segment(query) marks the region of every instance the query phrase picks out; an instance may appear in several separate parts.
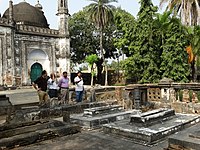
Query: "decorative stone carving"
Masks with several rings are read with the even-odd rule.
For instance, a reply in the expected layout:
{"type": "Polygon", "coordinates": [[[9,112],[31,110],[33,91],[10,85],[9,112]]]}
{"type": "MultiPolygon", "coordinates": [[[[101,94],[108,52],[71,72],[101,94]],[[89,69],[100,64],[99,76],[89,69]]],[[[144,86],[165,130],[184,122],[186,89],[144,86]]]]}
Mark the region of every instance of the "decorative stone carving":
{"type": "Polygon", "coordinates": [[[161,92],[160,88],[150,88],[147,90],[147,94],[148,100],[153,101],[160,101],[161,99],[161,92]]]}
{"type": "Polygon", "coordinates": [[[6,84],[8,85],[12,85],[12,75],[10,71],[8,71],[6,75],[6,84]]]}
{"type": "Polygon", "coordinates": [[[20,60],[19,57],[15,57],[15,61],[16,65],[19,65],[20,64],[20,60]]]}
{"type": "Polygon", "coordinates": [[[184,89],[183,92],[183,102],[190,102],[189,95],[189,90],[188,89],[184,89]]]}
{"type": "Polygon", "coordinates": [[[21,72],[20,74],[20,68],[18,67],[16,67],[15,73],[16,71],[16,76],[20,76],[21,72]]]}
{"type": "Polygon", "coordinates": [[[57,51],[55,52],[56,56],[57,60],[60,56],[60,52],[58,51],[57,51]]]}
{"type": "Polygon", "coordinates": [[[11,59],[10,58],[12,57],[12,53],[10,45],[7,45],[7,58],[11,59]]]}
{"type": "Polygon", "coordinates": [[[9,69],[10,68],[12,67],[12,63],[11,59],[7,59],[7,63],[9,69]]]}
{"type": "Polygon", "coordinates": [[[194,103],[198,103],[198,99],[197,95],[193,90],[192,97],[192,102],[194,103]]]}
{"type": "Polygon", "coordinates": [[[15,48],[15,51],[16,55],[19,55],[20,51],[19,52],[19,48],[15,48]]]}
{"type": "Polygon", "coordinates": [[[171,88],[170,89],[170,101],[172,102],[176,102],[176,93],[175,89],[171,88]]]}

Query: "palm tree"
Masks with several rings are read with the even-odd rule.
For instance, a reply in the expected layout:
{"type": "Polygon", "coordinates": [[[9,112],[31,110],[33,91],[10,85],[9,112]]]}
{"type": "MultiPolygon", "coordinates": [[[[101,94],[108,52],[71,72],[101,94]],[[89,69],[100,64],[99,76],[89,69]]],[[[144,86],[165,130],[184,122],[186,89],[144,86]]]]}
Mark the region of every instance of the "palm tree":
{"type": "Polygon", "coordinates": [[[168,10],[172,10],[175,15],[179,15],[183,24],[188,25],[200,25],[200,0],[161,0],[160,5],[161,7],[164,3],[168,3],[167,7],[165,8],[168,10]]]}
{"type": "MultiPolygon", "coordinates": [[[[103,45],[103,32],[105,27],[110,24],[114,22],[113,8],[114,6],[109,4],[112,2],[117,2],[117,0],[88,0],[94,2],[92,3],[88,6],[88,10],[87,11],[89,15],[89,19],[95,24],[99,31],[100,39],[100,51],[101,57],[103,60],[103,65],[105,68],[105,59],[103,45]]],[[[106,70],[105,81],[105,85],[107,85],[107,72],[106,70]]]]}
{"type": "Polygon", "coordinates": [[[190,56],[191,61],[190,59],[190,61],[192,70],[192,77],[193,81],[196,81],[197,79],[197,59],[199,59],[198,56],[200,56],[200,26],[196,26],[192,27],[188,27],[188,37],[190,42],[190,46],[188,46],[186,50],[189,51],[190,51],[190,55],[193,55],[193,57],[190,56]]]}
{"type": "Polygon", "coordinates": [[[166,11],[162,14],[156,14],[156,17],[154,21],[154,26],[155,24],[156,29],[158,29],[161,36],[161,40],[162,44],[161,42],[162,46],[164,43],[165,36],[164,38],[164,36],[167,31],[168,31],[167,28],[168,28],[171,23],[172,25],[172,19],[170,17],[171,13],[170,11],[166,11]]]}

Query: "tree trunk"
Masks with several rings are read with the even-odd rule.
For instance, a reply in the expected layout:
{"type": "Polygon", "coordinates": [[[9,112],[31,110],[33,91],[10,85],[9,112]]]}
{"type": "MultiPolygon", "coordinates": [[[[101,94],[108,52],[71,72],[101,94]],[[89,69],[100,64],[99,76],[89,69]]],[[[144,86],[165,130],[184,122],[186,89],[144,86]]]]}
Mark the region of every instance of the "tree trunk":
{"type": "Polygon", "coordinates": [[[196,64],[197,60],[197,56],[195,56],[194,61],[194,77],[193,81],[196,82],[197,82],[197,62],[196,64]]]}
{"type": "Polygon", "coordinates": [[[191,64],[192,74],[192,81],[195,82],[197,81],[197,65],[196,64],[197,58],[195,55],[195,57],[191,64]]]}
{"type": "Polygon", "coordinates": [[[97,68],[97,79],[96,83],[98,84],[102,84],[102,74],[103,66],[102,65],[103,61],[104,60],[100,59],[96,62],[97,68]]]}
{"type": "MultiPolygon", "coordinates": [[[[100,47],[101,57],[103,61],[103,67],[106,72],[105,64],[105,60],[103,48],[103,27],[101,27],[100,30],[100,47]]],[[[107,73],[105,73],[105,85],[107,85],[107,73]]]]}
{"type": "Polygon", "coordinates": [[[197,25],[200,25],[200,3],[199,5],[200,2],[196,1],[198,0],[195,0],[195,2],[197,9],[197,25]]]}
{"type": "Polygon", "coordinates": [[[91,86],[93,86],[94,74],[93,64],[91,67],[91,86]]]}
{"type": "Polygon", "coordinates": [[[108,68],[106,64],[105,65],[105,86],[109,85],[108,84],[108,68]]]}

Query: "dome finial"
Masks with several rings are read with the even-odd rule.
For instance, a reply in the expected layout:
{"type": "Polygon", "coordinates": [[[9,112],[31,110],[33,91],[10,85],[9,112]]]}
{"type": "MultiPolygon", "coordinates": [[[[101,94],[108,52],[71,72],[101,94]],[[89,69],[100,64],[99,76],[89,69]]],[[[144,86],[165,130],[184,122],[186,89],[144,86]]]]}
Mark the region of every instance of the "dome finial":
{"type": "Polygon", "coordinates": [[[36,3],[35,7],[41,10],[44,8],[42,6],[39,2],[39,0],[37,0],[37,5],[36,3]]]}

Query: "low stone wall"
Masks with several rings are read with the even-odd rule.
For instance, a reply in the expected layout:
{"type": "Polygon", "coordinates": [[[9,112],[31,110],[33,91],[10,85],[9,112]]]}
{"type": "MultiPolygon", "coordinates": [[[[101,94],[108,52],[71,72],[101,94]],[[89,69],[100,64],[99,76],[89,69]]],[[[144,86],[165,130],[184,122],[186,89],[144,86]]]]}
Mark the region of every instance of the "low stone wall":
{"type": "MultiPolygon", "coordinates": [[[[86,88],[85,93],[84,91],[83,101],[86,102],[101,102],[103,101],[112,104],[117,104],[123,106],[123,108],[128,110],[133,108],[133,104],[132,93],[129,91],[125,90],[125,87],[123,86],[107,87],[103,87],[99,86],[101,87],[96,87],[86,88]]],[[[75,101],[75,93],[74,89],[71,89],[70,92],[70,102],[75,101]]]]}
{"type": "MultiPolygon", "coordinates": [[[[152,109],[155,109],[164,107],[169,108],[173,108],[178,113],[191,113],[200,114],[200,84],[198,83],[183,83],[185,84],[177,83],[168,83],[163,84],[159,83],[160,84],[139,84],[131,85],[126,87],[126,90],[133,93],[134,95],[134,89],[140,89],[140,94],[139,92],[140,98],[141,108],[143,108],[147,105],[150,105],[152,109]]],[[[133,104],[135,100],[133,95],[133,104]]]]}

